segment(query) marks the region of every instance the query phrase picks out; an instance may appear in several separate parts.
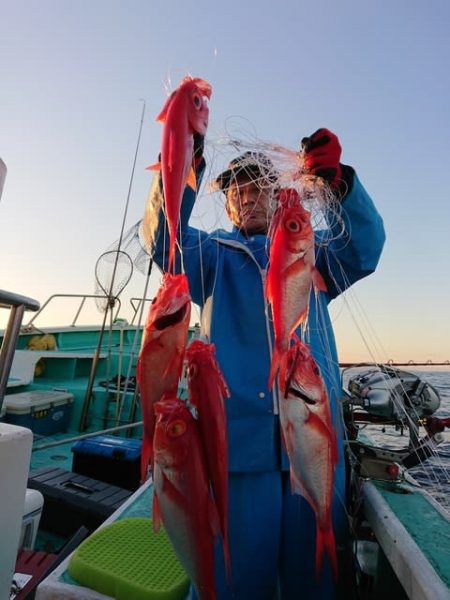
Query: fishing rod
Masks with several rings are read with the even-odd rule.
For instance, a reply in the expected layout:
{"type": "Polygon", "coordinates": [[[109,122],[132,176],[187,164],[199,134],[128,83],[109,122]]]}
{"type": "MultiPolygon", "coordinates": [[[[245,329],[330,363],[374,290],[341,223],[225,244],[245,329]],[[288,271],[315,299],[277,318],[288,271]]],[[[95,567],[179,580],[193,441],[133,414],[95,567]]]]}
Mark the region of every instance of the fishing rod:
{"type": "Polygon", "coordinates": [[[95,377],[100,356],[100,351],[106,324],[107,315],[109,311],[113,309],[116,299],[112,293],[117,267],[120,249],[122,242],[129,205],[135,170],[140,143],[146,105],[142,99],[143,105],[138,135],[134,157],[127,195],[119,240],[108,295],[108,304],[104,312],[104,316],[99,336],[97,347],[95,351],[81,414],[79,427],[80,431],[85,431],[87,424],[87,420],[95,377]]]}

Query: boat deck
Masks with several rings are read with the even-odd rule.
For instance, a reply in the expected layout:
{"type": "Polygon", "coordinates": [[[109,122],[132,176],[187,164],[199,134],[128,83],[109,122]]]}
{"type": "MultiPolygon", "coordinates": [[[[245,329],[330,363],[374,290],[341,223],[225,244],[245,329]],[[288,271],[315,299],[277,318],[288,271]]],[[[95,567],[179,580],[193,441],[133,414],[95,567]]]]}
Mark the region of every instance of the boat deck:
{"type": "Polygon", "coordinates": [[[31,456],[30,471],[51,465],[70,471],[72,468],[72,460],[73,456],[71,450],[74,441],[70,441],[64,444],[49,447],[38,450],[39,447],[44,446],[48,443],[61,442],[66,439],[71,439],[75,436],[74,432],[57,433],[47,437],[40,436],[36,438],[33,444],[33,451],[31,456]]]}
{"type": "MultiPolygon", "coordinates": [[[[380,543],[383,555],[387,557],[408,598],[415,600],[450,600],[450,521],[447,514],[421,490],[405,484],[387,484],[380,482],[363,482],[363,495],[367,517],[380,543]]],[[[69,600],[111,600],[106,596],[78,585],[67,573],[70,556],[39,586],[35,600],[49,600],[57,597],[69,600]]],[[[133,517],[151,517],[151,509],[153,489],[152,482],[148,481],[121,507],[102,526],[118,520],[133,517]]],[[[378,562],[385,570],[386,566],[379,555],[378,562]]],[[[384,581],[384,590],[389,583],[384,581]]],[[[382,589],[379,583],[378,590],[382,589]]]]}
{"type": "MultiPolygon", "coordinates": [[[[364,512],[381,548],[382,553],[378,558],[379,569],[384,568],[389,564],[409,598],[415,600],[450,600],[450,517],[425,491],[407,484],[368,481],[363,484],[364,512]]],[[[386,587],[383,592],[389,592],[386,587]]]]}

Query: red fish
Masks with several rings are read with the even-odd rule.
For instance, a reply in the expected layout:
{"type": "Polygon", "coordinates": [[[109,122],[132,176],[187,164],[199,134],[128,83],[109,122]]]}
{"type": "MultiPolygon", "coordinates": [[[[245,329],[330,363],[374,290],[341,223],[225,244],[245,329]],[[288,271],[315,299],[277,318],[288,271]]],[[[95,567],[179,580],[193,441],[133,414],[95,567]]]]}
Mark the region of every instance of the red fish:
{"type": "Polygon", "coordinates": [[[189,346],[186,353],[188,364],[187,374],[188,378],[188,391],[189,401],[197,410],[198,422],[207,462],[208,473],[219,515],[226,569],[229,579],[231,578],[230,557],[228,538],[228,462],[227,427],[224,398],[230,396],[229,391],[218,364],[215,358],[215,346],[195,339],[189,346]]]}
{"type": "Polygon", "coordinates": [[[161,163],[148,168],[161,169],[165,201],[165,208],[170,238],[168,271],[172,269],[182,194],[186,183],[196,190],[195,173],[193,169],[193,133],[199,133],[204,136],[208,127],[209,111],[207,100],[211,97],[212,89],[209,83],[199,78],[185,77],[177,89],[170,95],[157,118],[157,121],[163,122],[164,126],[161,151],[161,163]]]}
{"type": "Polygon", "coordinates": [[[290,461],[291,486],[294,493],[304,496],[316,514],[316,572],[318,577],[322,564],[324,551],[328,554],[335,577],[337,577],[337,562],[335,542],[332,521],[332,508],[334,473],[337,457],[336,437],[333,428],[329,400],[326,388],[317,365],[306,344],[297,341],[283,357],[280,368],[280,386],[282,393],[280,408],[280,420],[285,447],[290,461]]]}
{"type": "Polygon", "coordinates": [[[197,423],[184,403],[174,396],[166,398],[154,406],[157,417],[154,440],[154,476],[153,521],[156,532],[162,521],[178,558],[188,574],[195,587],[200,600],[216,600],[216,594],[214,576],[214,542],[220,528],[216,506],[211,496],[203,447],[197,423]]]}
{"type": "Polygon", "coordinates": [[[274,214],[269,231],[270,243],[270,256],[268,273],[266,283],[266,296],[272,308],[275,342],[268,387],[272,388],[282,355],[287,351],[290,340],[296,328],[307,319],[311,289],[314,284],[316,289],[326,290],[326,286],[315,266],[315,254],[314,233],[310,220],[310,214],[301,204],[297,191],[290,189],[283,189],[279,195],[280,205],[274,214]]]}
{"type": "Polygon", "coordinates": [[[140,389],[142,410],[144,423],[143,439],[141,459],[141,470],[142,480],[146,479],[147,467],[151,460],[154,428],[155,423],[154,406],[166,393],[176,393],[180,376],[182,371],[190,318],[191,300],[186,275],[173,275],[166,273],[163,277],[161,286],[150,308],[143,335],[140,352],[138,357],[136,374],[140,389]]]}

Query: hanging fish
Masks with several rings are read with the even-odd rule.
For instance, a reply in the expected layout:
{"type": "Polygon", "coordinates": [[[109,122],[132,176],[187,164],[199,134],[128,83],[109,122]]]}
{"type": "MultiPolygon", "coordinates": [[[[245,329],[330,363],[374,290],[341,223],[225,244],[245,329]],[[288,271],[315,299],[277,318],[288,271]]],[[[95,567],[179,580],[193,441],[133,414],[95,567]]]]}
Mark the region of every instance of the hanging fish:
{"type": "Polygon", "coordinates": [[[226,570],[230,580],[231,572],[228,536],[228,460],[227,427],[224,399],[230,395],[225,381],[215,357],[215,346],[199,340],[193,340],[186,351],[189,401],[196,409],[202,442],[204,446],[208,473],[219,515],[226,570]]]}
{"type": "Polygon", "coordinates": [[[314,233],[310,220],[310,213],[302,206],[297,192],[292,189],[282,189],[279,194],[279,206],[274,214],[269,231],[270,245],[269,267],[266,283],[266,296],[272,309],[275,342],[269,378],[269,387],[272,388],[282,355],[287,351],[290,340],[296,329],[307,317],[312,286],[326,292],[326,285],[315,266],[315,252],[314,233]]]}
{"type": "Polygon", "coordinates": [[[209,112],[207,100],[211,97],[212,89],[209,83],[199,78],[185,77],[177,89],[170,95],[157,118],[157,121],[164,123],[161,152],[161,162],[148,168],[152,170],[157,170],[161,168],[165,202],[165,208],[169,232],[169,256],[168,271],[172,268],[173,264],[181,201],[184,188],[187,183],[192,189],[196,189],[196,180],[193,165],[193,136],[195,132],[205,136],[208,124],[209,112]]]}
{"type": "Polygon", "coordinates": [[[136,374],[139,385],[144,425],[141,461],[141,479],[146,479],[147,468],[152,456],[152,448],[155,419],[154,412],[154,406],[167,392],[176,394],[179,380],[182,370],[190,319],[191,301],[186,275],[173,275],[166,273],[163,277],[161,286],[150,308],[143,335],[140,352],[138,357],[136,374]]]}
{"type": "Polygon", "coordinates": [[[153,521],[155,532],[162,522],[178,558],[191,579],[200,600],[216,600],[214,573],[214,541],[220,530],[219,520],[216,506],[211,495],[203,447],[197,423],[184,403],[174,396],[165,396],[164,400],[155,404],[155,412],[157,416],[154,439],[154,476],[153,521]]]}
{"type": "Polygon", "coordinates": [[[297,341],[283,357],[280,367],[280,388],[283,396],[280,405],[280,421],[283,440],[290,463],[291,486],[293,493],[302,495],[309,503],[316,515],[316,575],[320,573],[324,552],[328,554],[335,577],[337,577],[337,562],[335,542],[332,521],[332,510],[334,471],[338,456],[335,432],[333,428],[329,400],[326,388],[316,363],[307,345],[297,341]]]}

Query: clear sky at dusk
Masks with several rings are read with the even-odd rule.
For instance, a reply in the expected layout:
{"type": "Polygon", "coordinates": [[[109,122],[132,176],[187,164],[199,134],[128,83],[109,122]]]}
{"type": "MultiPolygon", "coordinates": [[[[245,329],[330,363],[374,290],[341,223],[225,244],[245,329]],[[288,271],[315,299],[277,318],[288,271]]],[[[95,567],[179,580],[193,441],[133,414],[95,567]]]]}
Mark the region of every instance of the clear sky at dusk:
{"type": "MultiPolygon", "coordinates": [[[[0,155],[9,169],[0,205],[0,288],[44,300],[52,293],[93,293],[95,260],[120,234],[144,99],[146,111],[126,227],[141,219],[152,175],[144,168],[156,160],[161,138],[161,125],[154,122],[167,94],[187,74],[202,77],[213,85],[206,153],[217,161],[220,142],[231,123],[239,123],[257,138],[298,150],[300,139],[322,126],[337,132],[343,147],[343,163],[353,165],[384,218],[388,238],[377,273],[359,283],[332,307],[341,360],[450,359],[450,202],[448,186],[450,135],[450,5],[447,0],[381,0],[375,3],[350,0],[227,2],[81,0],[0,0],[0,155]]],[[[219,201],[206,198],[196,216],[209,229],[226,223],[219,201]]],[[[143,294],[144,277],[137,273],[126,293],[136,296],[143,294]]],[[[153,294],[160,278],[154,273],[149,294],[153,294]]]]}

